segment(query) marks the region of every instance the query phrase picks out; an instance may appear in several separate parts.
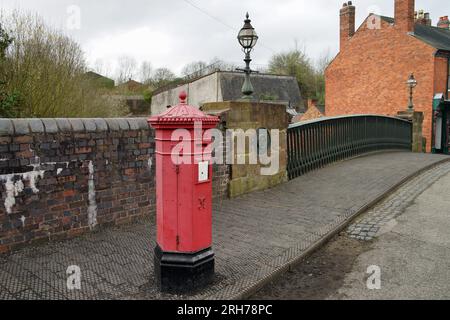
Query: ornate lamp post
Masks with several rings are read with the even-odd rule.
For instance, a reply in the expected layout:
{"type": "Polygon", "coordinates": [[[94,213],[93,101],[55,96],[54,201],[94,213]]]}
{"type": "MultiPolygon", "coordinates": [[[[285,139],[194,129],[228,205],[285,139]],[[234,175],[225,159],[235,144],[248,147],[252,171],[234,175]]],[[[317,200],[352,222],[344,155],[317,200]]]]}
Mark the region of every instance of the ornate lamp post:
{"type": "Polygon", "coordinates": [[[244,60],[246,64],[246,69],[236,69],[245,73],[245,80],[244,84],[242,88],[242,92],[244,96],[243,99],[252,99],[252,95],[254,91],[250,78],[251,73],[256,71],[251,70],[250,65],[252,60],[250,56],[251,51],[255,46],[259,38],[255,30],[251,24],[251,20],[249,19],[249,15],[247,12],[244,27],[240,31],[238,35],[238,40],[243,49],[245,56],[244,60]]]}
{"type": "Polygon", "coordinates": [[[413,90],[417,85],[418,83],[414,76],[414,74],[412,73],[409,78],[407,82],[407,84],[410,90],[410,95],[409,100],[408,111],[412,111],[414,110],[413,97],[413,90]]]}

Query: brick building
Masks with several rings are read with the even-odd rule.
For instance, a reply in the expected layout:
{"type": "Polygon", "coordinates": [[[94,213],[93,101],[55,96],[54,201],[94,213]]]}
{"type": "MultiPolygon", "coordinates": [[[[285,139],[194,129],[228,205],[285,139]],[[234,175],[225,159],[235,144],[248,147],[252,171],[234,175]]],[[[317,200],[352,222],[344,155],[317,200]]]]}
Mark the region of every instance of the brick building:
{"type": "MultiPolygon", "coordinates": [[[[345,3],[340,11],[340,52],[327,68],[326,73],[326,115],[331,116],[351,114],[373,114],[394,115],[407,108],[409,95],[406,81],[412,72],[419,82],[414,92],[414,102],[416,110],[424,112],[424,134],[427,140],[427,150],[430,151],[434,142],[433,131],[433,98],[438,94],[442,94],[447,100],[449,93],[449,77],[450,33],[448,17],[441,17],[437,27],[431,26],[430,16],[422,11],[415,13],[415,0],[395,0],[395,18],[370,14],[359,28],[355,31],[355,7],[351,2],[345,3]]],[[[444,141],[450,142],[449,137],[444,137],[444,141]]],[[[450,112],[447,113],[450,120],[450,112]]]]}
{"type": "Polygon", "coordinates": [[[293,118],[292,123],[297,123],[303,121],[308,121],[321,118],[325,116],[325,106],[323,105],[319,105],[317,100],[313,99],[308,99],[307,102],[307,108],[305,113],[299,114],[293,118]]]}

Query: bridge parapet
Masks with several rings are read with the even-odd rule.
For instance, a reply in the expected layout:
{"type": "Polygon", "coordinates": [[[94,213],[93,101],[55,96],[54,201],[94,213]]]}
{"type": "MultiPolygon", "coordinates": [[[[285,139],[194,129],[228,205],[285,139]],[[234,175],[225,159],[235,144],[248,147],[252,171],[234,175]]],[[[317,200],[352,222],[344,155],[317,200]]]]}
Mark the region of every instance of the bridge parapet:
{"type": "Polygon", "coordinates": [[[411,150],[412,144],[412,123],[408,120],[392,117],[376,115],[352,115],[354,116],[330,117],[291,125],[288,130],[288,164],[287,168],[289,179],[293,179],[313,170],[320,168],[328,164],[373,151],[394,149],[411,150]]]}
{"type": "MultiPolygon", "coordinates": [[[[122,224],[153,215],[155,211],[155,169],[156,165],[154,155],[155,144],[154,131],[148,124],[146,118],[130,118],[90,119],[62,118],[60,119],[0,119],[0,254],[11,251],[33,242],[71,238],[105,226],[122,224]]],[[[214,167],[214,191],[220,197],[225,197],[229,173],[227,165],[214,167]]]]}

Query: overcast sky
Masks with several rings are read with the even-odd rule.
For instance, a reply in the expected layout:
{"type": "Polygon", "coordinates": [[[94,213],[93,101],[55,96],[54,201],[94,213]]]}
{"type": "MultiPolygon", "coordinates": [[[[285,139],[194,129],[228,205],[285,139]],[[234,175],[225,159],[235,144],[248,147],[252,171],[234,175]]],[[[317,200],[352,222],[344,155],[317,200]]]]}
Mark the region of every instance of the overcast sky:
{"type": "MultiPolygon", "coordinates": [[[[113,71],[118,57],[125,55],[133,56],[139,62],[150,61],[154,68],[168,67],[179,74],[184,65],[190,62],[201,60],[208,62],[217,57],[229,62],[240,63],[243,57],[236,38],[238,30],[242,27],[245,14],[248,10],[254,26],[260,37],[260,41],[252,55],[255,64],[265,65],[274,53],[294,48],[297,41],[314,60],[327,51],[333,56],[338,50],[339,26],[339,11],[344,0],[0,0],[1,7],[7,11],[18,8],[24,11],[38,12],[48,23],[60,28],[80,42],[86,53],[86,58],[92,67],[100,59],[113,71]],[[75,19],[79,10],[81,21],[79,30],[75,19]]],[[[360,25],[369,12],[392,16],[394,11],[394,0],[354,0],[357,10],[357,25],[360,25]]],[[[435,26],[440,16],[450,15],[450,0],[416,0],[416,9],[423,9],[430,12],[435,26]]]]}

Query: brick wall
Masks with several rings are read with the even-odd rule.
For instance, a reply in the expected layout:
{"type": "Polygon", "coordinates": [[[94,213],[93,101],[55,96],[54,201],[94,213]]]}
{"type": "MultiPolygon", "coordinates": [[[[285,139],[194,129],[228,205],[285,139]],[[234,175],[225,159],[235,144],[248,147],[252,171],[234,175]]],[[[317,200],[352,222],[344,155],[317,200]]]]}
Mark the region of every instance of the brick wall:
{"type": "Polygon", "coordinates": [[[355,31],[355,22],[356,8],[349,1],[348,3],[344,3],[343,7],[340,11],[340,49],[343,50],[348,42],[349,39],[354,35],[355,31]]]}
{"type": "Polygon", "coordinates": [[[354,114],[367,114],[396,115],[398,111],[406,109],[408,105],[408,89],[405,82],[413,71],[419,83],[414,92],[414,101],[416,110],[424,112],[424,135],[427,140],[427,150],[431,151],[432,109],[432,100],[434,95],[435,49],[382,20],[380,29],[369,29],[366,21],[356,34],[349,40],[345,50],[341,52],[326,70],[326,116],[332,116],[354,114]]]}
{"type": "Polygon", "coordinates": [[[223,165],[213,164],[213,201],[219,202],[224,199],[228,197],[228,189],[230,181],[230,165],[223,165]]]}
{"type": "Polygon", "coordinates": [[[438,56],[435,63],[434,90],[435,93],[442,93],[446,94],[448,89],[447,85],[448,79],[448,65],[449,57],[445,56],[438,56]]]}
{"type": "Polygon", "coordinates": [[[395,0],[395,19],[396,19],[395,23],[395,27],[400,31],[404,33],[410,32],[414,31],[414,26],[415,0],[395,0]]]}
{"type": "Polygon", "coordinates": [[[324,116],[318,108],[314,105],[311,105],[303,116],[299,117],[299,121],[295,120],[296,122],[303,121],[307,121],[320,118],[324,116]]]}
{"type": "MultiPolygon", "coordinates": [[[[8,252],[31,242],[66,239],[106,226],[128,223],[139,217],[155,214],[154,147],[154,131],[148,125],[145,118],[134,119],[30,119],[14,120],[0,119],[0,253],[8,252]]],[[[215,166],[215,195],[225,197],[227,188],[228,166],[215,166]]]]}

